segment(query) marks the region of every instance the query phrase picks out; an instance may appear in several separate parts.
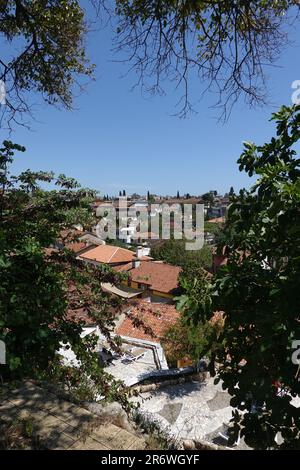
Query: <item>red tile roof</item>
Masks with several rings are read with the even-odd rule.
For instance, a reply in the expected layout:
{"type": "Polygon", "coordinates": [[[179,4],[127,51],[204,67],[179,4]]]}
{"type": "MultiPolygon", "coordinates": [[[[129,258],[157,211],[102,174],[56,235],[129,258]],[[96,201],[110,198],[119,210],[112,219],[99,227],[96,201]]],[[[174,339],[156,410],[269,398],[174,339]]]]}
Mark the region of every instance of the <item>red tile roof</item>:
{"type": "Polygon", "coordinates": [[[133,266],[131,261],[128,263],[116,266],[113,267],[113,270],[117,272],[127,272],[131,270],[133,266]]]}
{"type": "Polygon", "coordinates": [[[126,317],[122,323],[118,327],[116,331],[117,335],[138,339],[146,340],[154,342],[159,342],[169,328],[174,325],[181,315],[176,309],[174,305],[163,304],[159,303],[151,303],[140,301],[130,309],[130,318],[126,317]],[[135,320],[142,322],[142,326],[138,327],[134,326],[135,320]],[[147,330],[151,330],[152,335],[147,330]]]}
{"type": "Polygon", "coordinates": [[[84,308],[78,308],[80,309],[72,310],[67,310],[66,315],[66,316],[69,321],[80,322],[84,322],[85,326],[94,326],[96,322],[90,317],[86,309],[84,308]]]}
{"type": "Polygon", "coordinates": [[[87,246],[87,244],[83,242],[74,242],[72,243],[68,243],[64,246],[68,249],[71,250],[75,253],[77,253],[86,248],[87,246]]]}
{"type": "Polygon", "coordinates": [[[80,236],[84,235],[85,232],[74,229],[64,229],[60,231],[60,233],[58,241],[63,243],[64,246],[69,249],[75,252],[76,253],[86,248],[87,244],[84,242],[79,240],[80,236]]]}
{"type": "Polygon", "coordinates": [[[98,245],[100,246],[94,247],[80,255],[81,258],[89,260],[96,261],[100,263],[115,264],[128,263],[134,260],[136,257],[135,253],[129,250],[122,248],[110,245],[98,245]]]}
{"type": "Polygon", "coordinates": [[[130,272],[130,276],[132,281],[142,284],[146,284],[150,286],[152,290],[155,290],[164,293],[171,294],[176,293],[176,291],[179,287],[179,275],[181,271],[180,267],[171,265],[164,263],[159,263],[151,261],[142,261],[140,267],[132,269],[130,272]]]}

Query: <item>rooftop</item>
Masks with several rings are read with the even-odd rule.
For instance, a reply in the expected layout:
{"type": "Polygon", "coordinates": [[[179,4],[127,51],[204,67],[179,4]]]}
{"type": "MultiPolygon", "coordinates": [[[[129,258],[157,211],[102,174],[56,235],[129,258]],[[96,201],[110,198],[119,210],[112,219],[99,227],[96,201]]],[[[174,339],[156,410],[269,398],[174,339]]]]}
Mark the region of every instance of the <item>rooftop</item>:
{"type": "Polygon", "coordinates": [[[152,261],[142,261],[139,267],[135,268],[130,271],[131,280],[139,283],[149,285],[153,291],[154,290],[168,294],[175,294],[179,286],[179,275],[181,271],[180,267],[164,263],[159,263],[152,261]]]}
{"type": "Polygon", "coordinates": [[[110,245],[101,245],[92,248],[79,256],[80,258],[88,260],[95,261],[100,263],[115,264],[128,263],[133,261],[136,257],[135,253],[129,250],[122,248],[110,245]]]}
{"type": "Polygon", "coordinates": [[[118,335],[143,340],[159,343],[161,338],[168,329],[175,324],[181,314],[176,309],[174,305],[163,304],[159,303],[151,303],[143,301],[138,301],[137,303],[133,303],[132,308],[130,308],[130,318],[126,316],[124,320],[118,325],[116,332],[118,335]],[[143,326],[134,326],[140,324],[141,321],[143,326]]]}

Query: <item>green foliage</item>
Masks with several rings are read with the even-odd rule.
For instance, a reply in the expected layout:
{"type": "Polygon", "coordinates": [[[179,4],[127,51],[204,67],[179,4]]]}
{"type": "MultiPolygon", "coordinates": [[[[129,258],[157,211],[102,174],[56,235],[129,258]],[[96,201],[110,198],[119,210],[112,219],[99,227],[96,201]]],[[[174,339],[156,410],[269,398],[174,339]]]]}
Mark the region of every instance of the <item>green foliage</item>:
{"type": "Polygon", "coordinates": [[[212,319],[213,315],[213,307],[211,293],[212,286],[209,280],[208,274],[200,267],[185,267],[180,277],[180,284],[183,290],[183,294],[177,298],[177,309],[181,312],[181,316],[178,322],[166,332],[163,342],[167,358],[170,362],[188,357],[197,361],[205,356],[211,359],[212,369],[213,370],[215,354],[220,347],[219,340],[220,334],[223,327],[222,319],[212,319]]]}
{"type": "Polygon", "coordinates": [[[204,203],[205,203],[211,206],[214,202],[214,197],[212,193],[210,192],[208,193],[206,193],[201,196],[204,203]]]}
{"type": "Polygon", "coordinates": [[[270,142],[260,146],[245,141],[244,150],[239,160],[240,170],[259,177],[257,182],[249,191],[243,190],[235,197],[229,209],[226,228],[228,259],[228,265],[220,269],[215,285],[213,298],[215,306],[225,312],[226,321],[222,339],[227,343],[221,358],[223,365],[220,376],[232,397],[232,403],[241,413],[236,412],[233,419],[235,433],[241,430],[248,444],[257,448],[276,448],[275,437],[279,431],[284,441],[280,448],[300,448],[300,413],[290,400],[300,394],[299,365],[292,363],[292,342],[300,338],[299,308],[300,302],[299,280],[300,276],[300,163],[296,150],[300,135],[300,106],[294,106],[290,108],[283,106],[272,118],[277,123],[277,132],[270,142]],[[229,355],[231,359],[229,368],[226,359],[229,355]],[[280,384],[280,392],[274,384],[280,384]]]}
{"type": "Polygon", "coordinates": [[[56,105],[62,105],[67,108],[72,107],[72,97],[75,85],[79,85],[79,76],[91,76],[93,68],[86,58],[83,40],[87,30],[84,19],[84,11],[77,0],[45,0],[41,1],[35,0],[9,0],[1,3],[0,8],[0,29],[3,40],[10,53],[1,57],[0,70],[0,79],[6,82],[6,88],[10,89],[8,107],[15,119],[14,113],[23,111],[28,108],[22,92],[30,92],[34,91],[42,95],[46,102],[56,105]],[[17,43],[18,47],[14,47],[17,43]]]}
{"type": "Polygon", "coordinates": [[[111,245],[122,248],[135,252],[136,250],[137,249],[133,246],[130,246],[126,243],[121,240],[115,239],[117,240],[111,239],[113,240],[107,239],[106,242],[106,244],[111,245]]]}
{"type": "MultiPolygon", "coordinates": [[[[270,1],[260,0],[253,5],[242,0],[233,3],[228,1],[187,1],[180,3],[170,0],[146,2],[142,0],[117,0],[112,4],[106,0],[90,0],[103,20],[108,12],[118,19],[115,42],[128,53],[139,76],[138,82],[148,91],[162,94],[161,82],[168,77],[184,87],[181,116],[190,110],[189,92],[189,68],[195,68],[201,81],[219,96],[218,104],[229,108],[242,94],[251,105],[265,100],[264,65],[273,63],[287,39],[284,27],[290,14],[296,14],[298,4],[295,0],[270,1]]],[[[0,56],[0,80],[5,81],[7,90],[10,90],[7,109],[9,122],[17,121],[24,111],[29,111],[27,91],[40,94],[46,102],[71,108],[74,88],[81,90],[84,86],[82,77],[91,77],[93,69],[86,56],[85,40],[87,33],[87,9],[77,0],[1,0],[0,5],[0,30],[5,53],[0,56]]]]}
{"type": "Polygon", "coordinates": [[[203,321],[199,320],[196,324],[192,323],[189,323],[187,317],[183,316],[180,320],[168,330],[165,334],[162,342],[168,363],[176,368],[176,362],[185,358],[188,358],[198,362],[202,357],[210,358],[211,370],[214,374],[214,359],[217,352],[220,348],[220,342],[219,338],[223,326],[221,322],[214,323],[209,321],[203,321]]]}
{"type": "Polygon", "coordinates": [[[9,167],[15,150],[24,151],[24,148],[5,141],[0,151],[0,337],[5,343],[7,354],[7,366],[2,366],[2,373],[10,377],[52,377],[59,364],[57,360],[57,352],[63,344],[71,346],[81,364],[80,370],[73,369],[74,381],[79,374],[78,385],[87,379],[101,395],[110,396],[114,391],[121,390],[119,385],[113,386],[109,378],[98,366],[98,356],[94,353],[97,337],[89,336],[82,340],[80,336],[83,323],[75,320],[76,313],[83,311],[96,324],[117,350],[119,346],[111,340],[110,334],[114,326],[115,315],[119,307],[119,301],[102,292],[101,282],[117,282],[116,275],[108,269],[87,265],[78,261],[73,253],[66,249],[58,251],[49,249],[58,238],[61,230],[71,228],[73,223],[77,221],[82,210],[84,214],[91,210],[91,202],[94,198],[94,192],[80,188],[76,182],[62,175],[55,179],[51,173],[26,171],[18,176],[10,176],[9,167]],[[39,183],[57,185],[57,190],[42,190],[39,183]]]}
{"type": "Polygon", "coordinates": [[[218,235],[222,229],[222,224],[214,223],[210,223],[209,221],[205,221],[204,226],[204,230],[205,232],[209,232],[215,235],[218,235]]]}
{"type": "Polygon", "coordinates": [[[193,68],[206,89],[217,92],[216,106],[225,106],[224,115],[241,95],[250,104],[265,102],[266,94],[264,79],[264,65],[273,63],[288,40],[285,28],[290,17],[297,14],[298,2],[291,0],[261,0],[250,2],[242,0],[232,1],[187,0],[183,2],[172,0],[156,0],[149,2],[142,0],[117,0],[115,12],[120,19],[117,31],[119,36],[118,44],[128,55],[139,75],[139,82],[147,90],[161,94],[163,91],[161,82],[167,77],[183,88],[182,107],[180,115],[185,115],[190,109],[192,105],[189,100],[189,73],[193,68]]]}
{"type": "Polygon", "coordinates": [[[173,265],[182,266],[180,267],[191,266],[207,268],[211,267],[212,263],[212,255],[209,246],[205,245],[201,250],[193,251],[187,251],[185,248],[185,240],[168,240],[152,248],[151,252],[151,256],[157,260],[161,260],[173,265]]]}
{"type": "Polygon", "coordinates": [[[184,293],[178,298],[177,309],[185,315],[190,323],[197,324],[199,320],[207,320],[211,318],[212,314],[211,285],[208,278],[208,274],[201,266],[194,266],[186,265],[180,275],[180,285],[184,293]]]}

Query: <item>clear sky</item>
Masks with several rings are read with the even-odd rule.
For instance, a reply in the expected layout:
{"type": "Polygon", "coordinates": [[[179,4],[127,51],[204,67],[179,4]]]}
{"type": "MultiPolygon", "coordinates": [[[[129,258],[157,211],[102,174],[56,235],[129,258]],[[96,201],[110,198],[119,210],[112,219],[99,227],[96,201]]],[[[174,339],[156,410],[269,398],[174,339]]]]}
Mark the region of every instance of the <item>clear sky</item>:
{"type": "MultiPolygon", "coordinates": [[[[177,98],[171,86],[166,86],[169,92],[166,97],[144,98],[139,89],[130,91],[136,77],[133,73],[124,78],[120,76],[126,72],[126,67],[113,61],[116,57],[111,53],[112,33],[110,28],[90,34],[87,44],[91,59],[97,66],[95,82],[89,84],[87,91],[75,100],[76,109],[71,112],[57,110],[46,105],[40,105],[34,112],[39,122],[32,122],[30,131],[17,127],[10,139],[25,146],[28,152],[18,155],[13,169],[15,173],[28,168],[35,170],[49,170],[75,177],[81,184],[111,195],[117,194],[120,189],[126,189],[128,193],[136,192],[145,194],[147,190],[161,194],[176,194],[178,189],[181,193],[201,194],[212,188],[224,193],[232,186],[237,190],[244,186],[249,186],[249,178],[239,172],[236,161],[242,151],[242,141],[251,140],[257,143],[263,143],[273,135],[275,125],[268,122],[270,115],[282,104],[291,104],[291,83],[300,78],[300,26],[290,34],[295,44],[286,48],[276,67],[268,70],[269,79],[268,86],[272,104],[262,109],[248,109],[243,103],[235,107],[228,122],[224,124],[218,123],[214,117],[215,112],[209,109],[212,98],[202,100],[197,107],[199,113],[182,120],[172,115],[177,98]]],[[[194,102],[201,95],[201,84],[193,80],[194,102]]]]}

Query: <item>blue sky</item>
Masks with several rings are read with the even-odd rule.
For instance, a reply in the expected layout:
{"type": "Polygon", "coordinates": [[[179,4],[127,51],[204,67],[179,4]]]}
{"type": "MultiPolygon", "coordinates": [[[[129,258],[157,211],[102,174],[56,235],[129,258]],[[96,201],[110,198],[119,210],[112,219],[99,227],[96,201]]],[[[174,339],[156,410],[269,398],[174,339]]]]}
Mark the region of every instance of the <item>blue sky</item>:
{"type": "MultiPolygon", "coordinates": [[[[92,61],[97,64],[96,81],[88,85],[87,91],[75,100],[76,109],[71,112],[58,110],[42,104],[35,109],[35,116],[38,122],[32,122],[30,131],[17,127],[10,139],[27,147],[27,152],[16,157],[13,169],[15,173],[29,168],[35,170],[51,170],[74,177],[83,185],[96,189],[103,193],[117,194],[120,189],[126,189],[128,193],[136,192],[144,194],[147,190],[161,194],[176,194],[178,189],[181,193],[201,194],[212,188],[224,193],[232,186],[237,190],[244,186],[249,186],[249,178],[238,171],[236,161],[242,150],[242,141],[251,140],[257,143],[263,143],[271,137],[274,131],[274,125],[268,122],[271,113],[282,104],[291,104],[291,83],[300,78],[300,26],[290,34],[295,43],[284,51],[276,67],[267,71],[269,78],[268,85],[271,104],[263,109],[249,109],[241,103],[234,108],[229,121],[225,124],[218,123],[214,117],[215,112],[209,109],[212,99],[207,97],[197,105],[198,113],[182,120],[172,115],[178,97],[170,85],[165,86],[169,92],[166,97],[143,98],[139,89],[130,91],[136,77],[133,73],[124,78],[120,78],[127,68],[113,61],[116,57],[111,53],[112,33],[109,27],[90,35],[87,44],[92,61]]],[[[194,80],[192,84],[195,102],[201,92],[201,84],[194,80]]]]}

